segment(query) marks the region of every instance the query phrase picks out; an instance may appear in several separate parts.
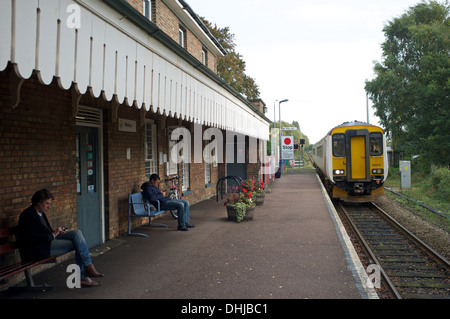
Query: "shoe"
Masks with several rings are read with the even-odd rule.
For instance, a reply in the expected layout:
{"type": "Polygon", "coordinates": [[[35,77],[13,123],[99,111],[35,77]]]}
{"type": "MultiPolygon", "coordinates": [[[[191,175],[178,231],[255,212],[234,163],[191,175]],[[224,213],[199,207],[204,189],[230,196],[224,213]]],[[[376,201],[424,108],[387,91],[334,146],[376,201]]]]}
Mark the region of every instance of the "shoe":
{"type": "Polygon", "coordinates": [[[93,264],[89,264],[91,265],[86,266],[85,271],[86,276],[95,278],[104,277],[104,274],[98,273],[93,264]]]}
{"type": "Polygon", "coordinates": [[[195,225],[190,224],[186,223],[185,226],[187,228],[195,228],[195,225]]]}
{"type": "Polygon", "coordinates": [[[177,230],[180,231],[188,231],[188,228],[184,226],[178,226],[177,230]]]}
{"type": "Polygon", "coordinates": [[[84,277],[86,278],[82,278],[80,281],[82,287],[94,287],[102,285],[100,284],[102,283],[93,280],[88,277],[84,277]]]}

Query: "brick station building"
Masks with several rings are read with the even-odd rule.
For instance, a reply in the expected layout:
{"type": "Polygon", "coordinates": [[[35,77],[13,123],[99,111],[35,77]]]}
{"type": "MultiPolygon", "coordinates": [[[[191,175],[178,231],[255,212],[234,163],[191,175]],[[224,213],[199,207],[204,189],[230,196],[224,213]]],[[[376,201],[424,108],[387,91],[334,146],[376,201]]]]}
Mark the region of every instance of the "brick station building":
{"type": "Polygon", "coordinates": [[[29,206],[32,193],[43,188],[49,188],[56,197],[49,217],[51,225],[82,229],[91,248],[127,231],[128,194],[139,191],[139,187],[153,172],[163,176],[179,176],[184,198],[194,203],[215,195],[217,181],[223,176],[238,175],[244,178],[260,177],[261,158],[255,152],[265,153],[265,143],[269,136],[269,121],[264,114],[264,104],[261,100],[249,102],[216,75],[216,62],[225,52],[184,0],[1,0],[0,8],[0,227],[16,226],[21,211],[29,206]],[[185,147],[182,153],[191,152],[191,161],[179,163],[172,161],[171,150],[182,139],[172,140],[170,135],[178,128],[185,128],[189,133],[182,140],[190,139],[190,150],[185,147]],[[214,150],[214,160],[199,160],[194,150],[202,149],[211,142],[211,132],[215,133],[215,139],[224,152],[214,150]],[[245,163],[227,162],[226,158],[243,152],[245,156],[245,163]]]}

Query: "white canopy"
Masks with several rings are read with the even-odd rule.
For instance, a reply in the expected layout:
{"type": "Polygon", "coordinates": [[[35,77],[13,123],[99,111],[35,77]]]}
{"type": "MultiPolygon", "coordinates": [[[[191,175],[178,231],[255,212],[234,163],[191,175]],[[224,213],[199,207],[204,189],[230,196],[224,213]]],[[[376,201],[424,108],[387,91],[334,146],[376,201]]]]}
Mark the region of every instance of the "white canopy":
{"type": "Polygon", "coordinates": [[[67,90],[72,86],[83,95],[90,88],[93,95],[110,101],[115,97],[120,104],[134,105],[162,114],[267,140],[269,135],[269,123],[233,94],[175,53],[135,24],[100,0],[1,0],[0,8],[0,71],[6,69],[9,60],[14,66],[18,77],[28,79],[36,69],[40,83],[47,85],[56,77],[61,88],[67,90]]]}

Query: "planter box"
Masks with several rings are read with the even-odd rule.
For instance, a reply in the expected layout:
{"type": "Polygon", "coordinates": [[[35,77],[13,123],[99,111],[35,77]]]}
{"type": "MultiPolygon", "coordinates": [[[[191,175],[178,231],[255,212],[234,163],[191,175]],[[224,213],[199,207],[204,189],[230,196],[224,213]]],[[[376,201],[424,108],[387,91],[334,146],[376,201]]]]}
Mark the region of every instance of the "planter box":
{"type": "Polygon", "coordinates": [[[256,206],[262,206],[264,203],[265,198],[265,194],[264,193],[262,194],[258,194],[255,196],[255,200],[256,206]]]}
{"type": "MultiPolygon", "coordinates": [[[[235,207],[226,206],[227,210],[228,218],[228,220],[233,221],[237,221],[236,212],[234,208],[235,207]]],[[[254,213],[255,209],[255,206],[251,207],[247,207],[246,212],[246,213],[243,220],[252,220],[253,218],[254,213]]]]}

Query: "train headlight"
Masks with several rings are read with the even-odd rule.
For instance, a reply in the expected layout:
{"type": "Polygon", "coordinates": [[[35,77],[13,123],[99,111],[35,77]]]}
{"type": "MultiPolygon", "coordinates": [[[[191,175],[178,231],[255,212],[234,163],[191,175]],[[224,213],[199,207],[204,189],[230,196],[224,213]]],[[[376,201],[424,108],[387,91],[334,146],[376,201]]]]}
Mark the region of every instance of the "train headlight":
{"type": "Polygon", "coordinates": [[[372,169],[372,174],[384,174],[384,169],[372,169]]]}
{"type": "Polygon", "coordinates": [[[333,175],[345,175],[345,170],[341,169],[336,169],[338,170],[333,170],[333,175]]]}

